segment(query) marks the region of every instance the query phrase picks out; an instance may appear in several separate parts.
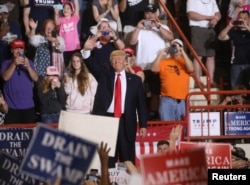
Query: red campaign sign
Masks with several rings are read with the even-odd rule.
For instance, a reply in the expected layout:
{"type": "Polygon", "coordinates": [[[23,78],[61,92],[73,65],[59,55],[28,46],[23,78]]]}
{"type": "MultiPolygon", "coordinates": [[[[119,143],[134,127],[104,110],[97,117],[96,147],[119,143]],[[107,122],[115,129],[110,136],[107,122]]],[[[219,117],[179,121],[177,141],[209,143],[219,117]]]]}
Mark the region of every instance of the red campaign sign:
{"type": "Polygon", "coordinates": [[[195,142],[180,142],[180,148],[181,150],[186,149],[190,149],[196,147],[204,147],[205,149],[206,156],[207,160],[207,165],[209,169],[231,169],[232,165],[231,150],[231,146],[230,144],[220,143],[213,143],[195,142]]]}
{"type": "Polygon", "coordinates": [[[144,155],[141,159],[141,167],[144,183],[144,185],[177,185],[200,184],[207,184],[207,168],[204,148],[196,148],[194,149],[186,150],[173,152],[161,155],[159,154],[144,155]]]}
{"type": "Polygon", "coordinates": [[[159,125],[148,127],[147,130],[147,135],[144,139],[140,138],[139,133],[140,130],[138,128],[137,132],[136,143],[135,142],[136,148],[136,166],[139,166],[140,156],[146,154],[152,154],[157,152],[157,142],[160,140],[167,140],[169,139],[169,135],[173,127],[177,126],[179,124],[168,124],[170,125],[165,125],[157,126],[159,125]]]}

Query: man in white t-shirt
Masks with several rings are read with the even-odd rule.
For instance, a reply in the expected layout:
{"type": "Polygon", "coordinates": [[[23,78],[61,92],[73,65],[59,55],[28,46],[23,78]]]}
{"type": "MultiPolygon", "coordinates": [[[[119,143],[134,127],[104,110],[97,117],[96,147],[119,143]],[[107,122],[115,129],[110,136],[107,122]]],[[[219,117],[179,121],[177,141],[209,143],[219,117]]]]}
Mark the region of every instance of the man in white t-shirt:
{"type": "Polygon", "coordinates": [[[151,93],[151,101],[150,110],[152,114],[156,114],[158,112],[159,104],[160,85],[159,78],[158,74],[156,74],[150,71],[151,65],[157,56],[158,52],[163,48],[164,48],[169,41],[173,40],[173,34],[169,27],[160,23],[157,16],[157,9],[155,5],[149,4],[144,12],[144,19],[140,20],[131,35],[130,40],[130,45],[136,45],[136,65],[139,65],[144,70],[145,76],[145,81],[148,85],[151,93]]]}

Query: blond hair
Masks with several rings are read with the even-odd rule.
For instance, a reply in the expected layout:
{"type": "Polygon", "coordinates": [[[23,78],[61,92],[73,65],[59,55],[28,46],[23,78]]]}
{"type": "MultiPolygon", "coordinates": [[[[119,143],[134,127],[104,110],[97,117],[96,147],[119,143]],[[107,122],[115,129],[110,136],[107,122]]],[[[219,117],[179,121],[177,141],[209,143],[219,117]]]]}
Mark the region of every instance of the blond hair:
{"type": "Polygon", "coordinates": [[[110,60],[112,60],[113,57],[116,56],[122,56],[126,57],[126,53],[122,50],[115,50],[111,52],[110,56],[110,60]]]}

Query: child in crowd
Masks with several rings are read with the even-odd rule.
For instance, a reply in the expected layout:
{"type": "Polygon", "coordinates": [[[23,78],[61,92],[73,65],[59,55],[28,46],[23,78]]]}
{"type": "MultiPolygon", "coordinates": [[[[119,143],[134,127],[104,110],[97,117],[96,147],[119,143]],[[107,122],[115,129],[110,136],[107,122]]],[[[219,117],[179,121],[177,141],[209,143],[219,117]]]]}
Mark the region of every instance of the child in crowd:
{"type": "Polygon", "coordinates": [[[66,49],[65,47],[64,55],[64,59],[65,65],[67,68],[71,56],[75,51],[80,49],[80,41],[77,26],[80,19],[79,12],[79,7],[78,0],[74,0],[74,4],[70,1],[64,1],[63,5],[63,9],[62,14],[63,12],[63,17],[59,17],[59,9],[55,8],[55,21],[57,26],[59,26],[59,35],[64,38],[66,49]]]}
{"type": "Polygon", "coordinates": [[[49,66],[46,71],[46,75],[42,80],[38,87],[38,94],[40,105],[41,117],[41,121],[45,123],[58,123],[59,119],[60,112],[65,106],[65,93],[64,88],[62,84],[59,79],[59,73],[56,67],[54,66],[49,66]]]}
{"type": "Polygon", "coordinates": [[[80,53],[78,52],[77,52],[72,55],[69,66],[70,71],[69,74],[65,73],[65,90],[67,95],[66,106],[66,110],[68,111],[82,113],[90,114],[92,110],[94,101],[94,99],[97,87],[97,82],[93,76],[88,70],[84,62],[80,53]]]}

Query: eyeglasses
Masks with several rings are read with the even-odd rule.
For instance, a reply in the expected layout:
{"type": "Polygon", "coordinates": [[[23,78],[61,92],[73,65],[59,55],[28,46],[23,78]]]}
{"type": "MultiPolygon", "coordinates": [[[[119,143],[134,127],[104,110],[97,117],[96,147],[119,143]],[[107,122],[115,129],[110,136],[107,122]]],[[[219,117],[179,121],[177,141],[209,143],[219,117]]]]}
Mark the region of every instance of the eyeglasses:
{"type": "Polygon", "coordinates": [[[178,67],[179,66],[173,65],[166,65],[170,68],[172,68],[177,75],[180,75],[180,71],[178,67]]]}

